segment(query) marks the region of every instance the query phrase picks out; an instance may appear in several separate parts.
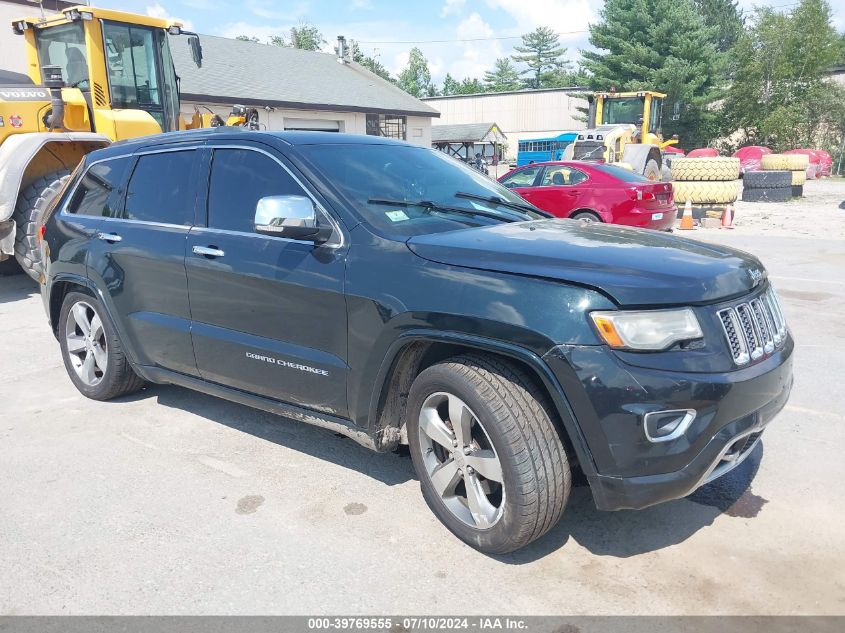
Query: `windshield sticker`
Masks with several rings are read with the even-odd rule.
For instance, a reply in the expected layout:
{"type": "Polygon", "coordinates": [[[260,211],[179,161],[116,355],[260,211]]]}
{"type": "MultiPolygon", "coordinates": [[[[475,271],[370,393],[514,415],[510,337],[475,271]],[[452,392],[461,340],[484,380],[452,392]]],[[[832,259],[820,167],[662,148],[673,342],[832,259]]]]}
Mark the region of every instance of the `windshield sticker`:
{"type": "Polygon", "coordinates": [[[402,210],[392,210],[390,211],[386,211],[385,214],[392,222],[397,222],[404,221],[409,219],[408,215],[402,210]]]}

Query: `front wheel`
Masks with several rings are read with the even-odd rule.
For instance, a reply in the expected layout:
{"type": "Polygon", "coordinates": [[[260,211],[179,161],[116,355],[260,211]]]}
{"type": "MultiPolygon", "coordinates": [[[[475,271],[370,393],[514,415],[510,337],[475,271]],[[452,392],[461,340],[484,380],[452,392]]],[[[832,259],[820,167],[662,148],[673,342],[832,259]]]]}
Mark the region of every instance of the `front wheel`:
{"type": "Polygon", "coordinates": [[[544,396],[521,371],[507,363],[488,356],[464,355],[436,364],[420,373],[410,389],[407,425],[411,456],[426,502],[441,522],[464,542],[485,553],[498,554],[514,551],[539,538],[558,522],[568,498],[571,486],[571,472],[562,441],[546,407],[544,396]]]}
{"type": "Polygon", "coordinates": [[[64,186],[70,176],[69,171],[63,169],[44,176],[30,185],[20,193],[17,203],[14,216],[16,223],[15,256],[22,269],[33,279],[38,280],[42,271],[42,265],[40,249],[38,241],[38,233],[48,207],[64,186]]]}

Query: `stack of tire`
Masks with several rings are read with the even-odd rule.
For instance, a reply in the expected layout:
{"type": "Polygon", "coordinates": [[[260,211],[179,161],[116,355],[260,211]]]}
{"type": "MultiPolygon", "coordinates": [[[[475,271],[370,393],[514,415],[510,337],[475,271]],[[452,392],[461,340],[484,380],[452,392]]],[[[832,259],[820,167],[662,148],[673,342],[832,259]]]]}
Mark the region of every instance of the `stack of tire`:
{"type": "MultiPolygon", "coordinates": [[[[803,187],[806,181],[806,174],[809,164],[809,159],[807,155],[803,154],[770,154],[762,157],[761,162],[761,167],[764,172],[785,171],[790,171],[790,190],[789,195],[786,199],[803,196],[803,187]]],[[[783,194],[773,192],[772,195],[781,200],[783,194]]],[[[745,194],[742,200],[746,200],[745,194]]]]}
{"type": "Polygon", "coordinates": [[[686,157],[675,159],[672,163],[673,190],[675,202],[681,206],[688,201],[695,205],[710,206],[732,204],[738,199],[739,191],[740,159],[731,157],[686,157]]]}
{"type": "Polygon", "coordinates": [[[747,171],[743,176],[743,185],[742,200],[746,202],[783,202],[792,199],[792,172],[785,170],[766,170],[762,171],[747,171]]]}

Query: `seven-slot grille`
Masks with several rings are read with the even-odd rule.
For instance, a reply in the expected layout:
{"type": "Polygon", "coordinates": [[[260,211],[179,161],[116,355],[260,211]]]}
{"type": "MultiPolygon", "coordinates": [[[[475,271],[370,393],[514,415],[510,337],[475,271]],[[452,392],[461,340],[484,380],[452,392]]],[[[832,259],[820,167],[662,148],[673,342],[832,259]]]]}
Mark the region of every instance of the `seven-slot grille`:
{"type": "Polygon", "coordinates": [[[763,293],[749,301],[730,308],[723,309],[717,313],[727,339],[733,360],[736,365],[743,365],[769,354],[777,348],[785,341],[787,328],[777,297],[771,287],[763,293]]]}

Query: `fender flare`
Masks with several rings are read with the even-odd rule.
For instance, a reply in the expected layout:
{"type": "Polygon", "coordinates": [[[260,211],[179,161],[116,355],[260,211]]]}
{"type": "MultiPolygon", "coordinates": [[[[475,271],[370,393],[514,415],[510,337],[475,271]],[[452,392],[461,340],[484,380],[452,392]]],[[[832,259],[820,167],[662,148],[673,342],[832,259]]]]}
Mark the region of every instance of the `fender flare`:
{"type": "Polygon", "coordinates": [[[632,165],[634,172],[641,174],[643,173],[648,160],[655,159],[659,168],[662,167],[662,161],[660,151],[656,146],[645,144],[636,144],[630,143],[625,146],[623,153],[622,160],[632,165]]]}
{"type": "Polygon", "coordinates": [[[579,464],[587,477],[591,478],[597,474],[596,467],[585,438],[576,420],[574,412],[562,387],[552,371],[539,355],[530,350],[514,344],[469,334],[425,329],[405,331],[391,344],[380,366],[371,396],[368,416],[371,435],[376,436],[381,429],[377,428],[378,422],[378,410],[383,390],[389,388],[389,375],[401,353],[407,346],[417,342],[445,343],[456,344],[509,357],[528,366],[541,381],[549,394],[559,418],[576,454],[579,464]]]}
{"type": "MultiPolygon", "coordinates": [[[[9,219],[13,216],[23,179],[27,169],[32,161],[46,145],[53,143],[89,143],[95,147],[101,147],[111,143],[110,139],[104,135],[88,132],[69,132],[63,133],[43,132],[39,133],[15,134],[8,136],[0,147],[0,223],[9,219]]],[[[70,171],[76,165],[65,165],[70,171]]]]}

